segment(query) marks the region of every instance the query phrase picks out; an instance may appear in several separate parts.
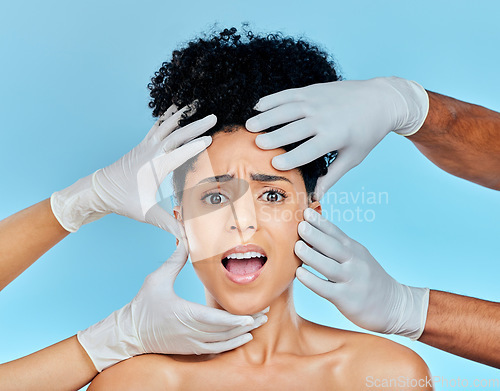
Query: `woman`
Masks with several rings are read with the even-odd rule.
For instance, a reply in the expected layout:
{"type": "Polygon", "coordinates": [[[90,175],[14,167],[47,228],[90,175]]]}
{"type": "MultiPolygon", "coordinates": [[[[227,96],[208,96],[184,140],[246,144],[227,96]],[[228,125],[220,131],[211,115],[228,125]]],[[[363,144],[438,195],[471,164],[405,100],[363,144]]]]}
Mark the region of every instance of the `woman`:
{"type": "MultiPolygon", "coordinates": [[[[212,135],[212,144],[173,172],[173,184],[179,204],[174,208],[175,216],[184,227],[193,267],[205,287],[207,305],[236,314],[253,314],[270,306],[267,323],[252,332],[253,340],[229,352],[206,355],[141,355],[122,362],[106,370],[96,377],[89,390],[189,389],[319,389],[363,389],[384,384],[400,389],[432,389],[428,368],[421,358],[409,349],[386,339],[371,335],[336,329],[316,324],[300,317],[294,310],[292,288],[296,270],[303,262],[293,253],[300,222],[306,208],[321,214],[321,205],[311,197],[318,178],[324,174],[335,155],[334,151],[299,168],[287,171],[278,171],[270,164],[273,158],[281,153],[283,149],[263,150],[256,146],[256,134],[247,132],[242,125],[254,114],[253,108],[259,97],[284,89],[340,80],[334,65],[322,51],[306,42],[276,35],[261,37],[247,31],[245,40],[233,29],[189,43],[185,49],[174,51],[172,61],[163,64],[150,83],[153,114],[159,116],[172,104],[180,106],[197,99],[197,111],[192,117],[181,120],[181,125],[213,112],[217,115],[218,123],[203,135],[212,135]]],[[[288,151],[296,146],[293,129],[289,129],[289,143],[284,149],[288,151]]]]}

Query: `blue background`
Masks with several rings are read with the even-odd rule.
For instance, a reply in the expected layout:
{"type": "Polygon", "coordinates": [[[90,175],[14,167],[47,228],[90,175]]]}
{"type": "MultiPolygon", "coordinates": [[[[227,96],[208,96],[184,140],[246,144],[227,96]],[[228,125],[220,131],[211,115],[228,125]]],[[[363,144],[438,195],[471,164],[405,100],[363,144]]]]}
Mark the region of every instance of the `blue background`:
{"type": "MultiPolygon", "coordinates": [[[[307,2],[277,1],[225,2],[191,0],[187,2],[147,1],[78,1],[2,1],[0,7],[0,152],[1,188],[0,218],[4,218],[47,197],[100,167],[110,164],[140,142],[153,123],[146,86],[152,74],[170,55],[173,50],[219,21],[220,27],[240,26],[246,20],[256,32],[280,30],[292,36],[302,35],[332,53],[347,80],[396,75],[418,81],[427,89],[500,110],[500,55],[499,2],[490,1],[311,1],[307,2]]],[[[425,286],[499,302],[499,193],[444,173],[420,154],[410,141],[391,133],[364,162],[340,180],[330,192],[387,192],[389,202],[375,205],[322,205],[326,208],[369,208],[377,215],[374,221],[335,221],[347,234],[366,246],[393,277],[408,285],[425,286]]],[[[158,228],[113,215],[83,227],[78,233],[70,235],[0,293],[0,363],[21,357],[68,337],[102,319],[131,300],[141,286],[144,278],[168,258],[176,245],[172,236],[158,228]]],[[[436,377],[468,380],[498,378],[498,371],[400,337],[391,338],[414,349],[423,357],[436,377]]],[[[313,321],[335,327],[359,330],[342,316],[330,303],[309,291],[296,281],[296,306],[299,314],[313,321]]],[[[203,289],[189,263],[176,282],[176,291],[185,298],[204,303],[203,289]]]]}

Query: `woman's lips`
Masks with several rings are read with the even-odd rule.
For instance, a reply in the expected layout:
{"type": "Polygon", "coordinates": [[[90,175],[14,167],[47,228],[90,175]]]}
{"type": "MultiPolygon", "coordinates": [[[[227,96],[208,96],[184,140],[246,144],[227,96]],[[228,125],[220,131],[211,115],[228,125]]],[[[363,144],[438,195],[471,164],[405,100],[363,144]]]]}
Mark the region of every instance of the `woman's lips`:
{"type": "Polygon", "coordinates": [[[238,245],[228,250],[222,254],[221,259],[223,259],[231,254],[236,253],[242,253],[254,251],[263,254],[264,256],[268,256],[267,255],[264,249],[256,244],[250,243],[251,244],[239,245],[238,245]]]}
{"type": "Polygon", "coordinates": [[[221,261],[221,266],[226,275],[227,278],[233,282],[239,284],[248,284],[256,280],[264,269],[267,263],[267,258],[266,261],[259,269],[254,272],[246,274],[236,274],[231,272],[227,269],[226,268],[222,262],[221,261]]]}

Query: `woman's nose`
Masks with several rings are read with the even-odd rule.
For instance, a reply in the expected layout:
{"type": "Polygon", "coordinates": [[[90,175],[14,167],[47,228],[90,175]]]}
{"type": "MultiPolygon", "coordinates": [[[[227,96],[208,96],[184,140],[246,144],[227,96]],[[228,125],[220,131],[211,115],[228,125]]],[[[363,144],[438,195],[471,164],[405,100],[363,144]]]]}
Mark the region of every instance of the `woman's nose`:
{"type": "Polygon", "coordinates": [[[251,191],[247,191],[245,195],[230,205],[231,215],[228,221],[228,227],[231,232],[236,231],[243,233],[250,232],[253,234],[257,228],[257,221],[255,207],[251,191]]]}

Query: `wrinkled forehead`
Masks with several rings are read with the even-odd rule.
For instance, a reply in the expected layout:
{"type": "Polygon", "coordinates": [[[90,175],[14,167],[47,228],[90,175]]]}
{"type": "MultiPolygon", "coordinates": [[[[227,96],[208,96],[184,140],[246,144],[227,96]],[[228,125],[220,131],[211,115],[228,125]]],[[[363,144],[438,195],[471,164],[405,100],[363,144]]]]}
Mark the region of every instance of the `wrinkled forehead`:
{"type": "Polygon", "coordinates": [[[286,151],[282,148],[278,148],[269,150],[264,150],[258,147],[255,142],[258,133],[252,133],[241,127],[234,131],[229,133],[220,132],[212,136],[212,143],[206,150],[199,154],[191,169],[186,175],[185,187],[192,187],[197,185],[201,181],[226,174],[230,174],[237,178],[251,180],[251,173],[259,173],[288,179],[288,185],[294,186],[300,188],[304,186],[302,177],[300,173],[297,169],[282,171],[276,170],[272,165],[272,159],[286,151]]]}

